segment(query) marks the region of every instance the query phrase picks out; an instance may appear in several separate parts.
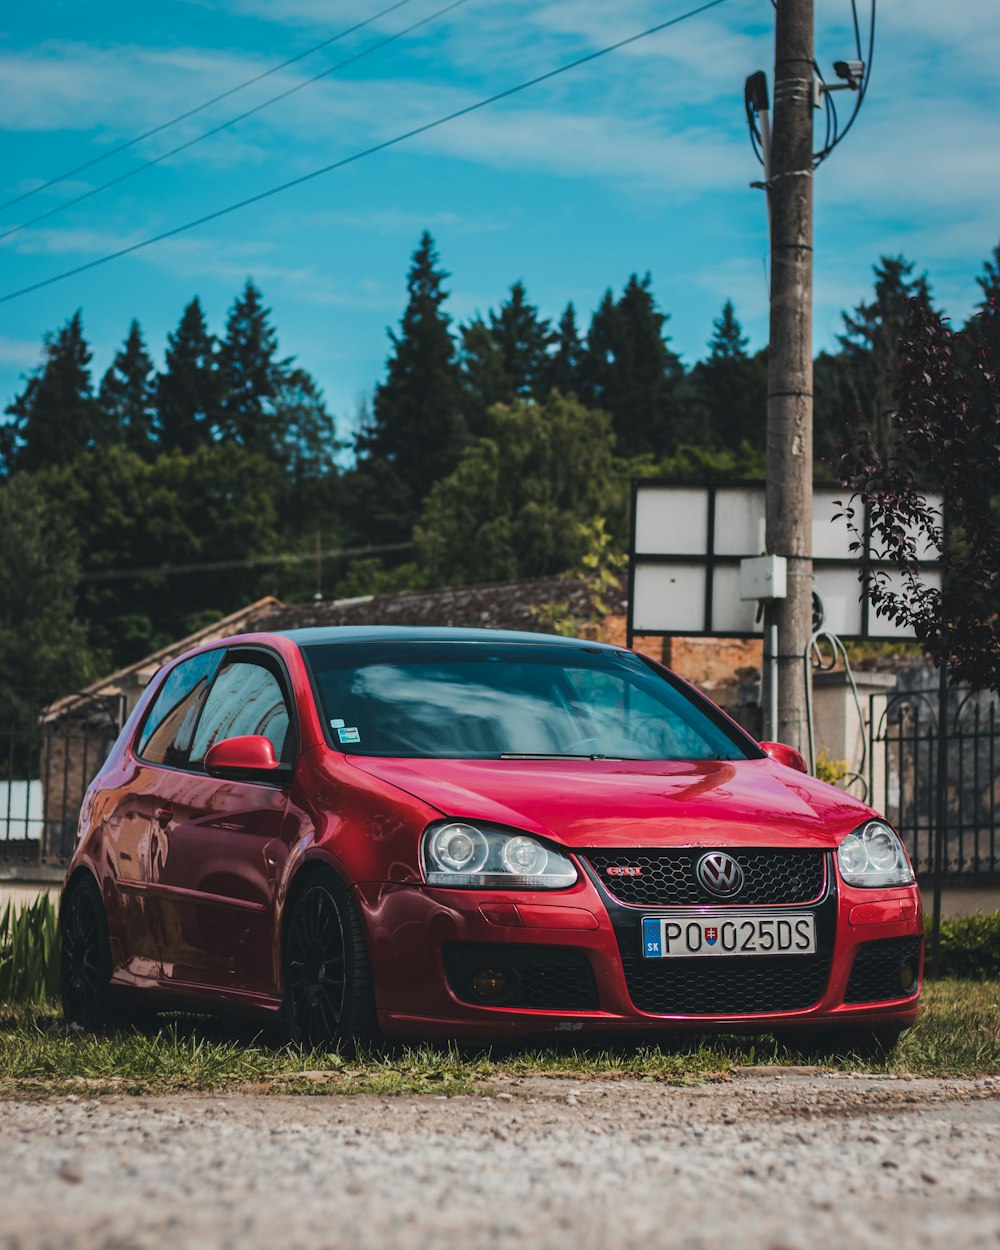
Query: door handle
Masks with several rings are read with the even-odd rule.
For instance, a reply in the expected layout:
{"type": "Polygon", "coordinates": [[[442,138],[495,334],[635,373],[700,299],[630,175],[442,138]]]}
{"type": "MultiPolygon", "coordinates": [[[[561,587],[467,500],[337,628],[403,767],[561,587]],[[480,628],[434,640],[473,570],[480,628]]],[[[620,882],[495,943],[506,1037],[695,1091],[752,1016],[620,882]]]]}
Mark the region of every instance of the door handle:
{"type": "Polygon", "coordinates": [[[173,818],[173,809],[167,806],[156,806],[153,811],[154,818],[161,828],[165,828],[170,823],[173,818]]]}

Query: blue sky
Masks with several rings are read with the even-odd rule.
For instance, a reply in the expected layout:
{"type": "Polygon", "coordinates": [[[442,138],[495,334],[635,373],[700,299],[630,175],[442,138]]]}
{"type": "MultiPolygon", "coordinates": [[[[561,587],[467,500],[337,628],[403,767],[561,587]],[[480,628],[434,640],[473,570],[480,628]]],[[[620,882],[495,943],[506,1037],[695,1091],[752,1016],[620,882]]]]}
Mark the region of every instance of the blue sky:
{"type": "MultiPolygon", "coordinates": [[[[743,116],[742,87],[746,74],[772,65],[770,0],[728,0],[717,8],[552,82],[205,227],[0,306],[0,401],[9,402],[39,358],[41,338],[81,307],[98,380],[136,316],[156,361],[187,300],[198,293],[217,332],[244,278],[252,274],[272,309],[282,348],[318,377],[343,434],[385,365],[387,332],[402,311],[406,268],[422,228],[431,229],[450,277],[450,312],[459,321],[497,305],[516,278],[548,317],[573,299],[584,325],[606,287],[620,289],[632,271],[649,272],[675,347],[689,364],[701,356],[724,299],[731,298],[755,348],[767,339],[766,210],[743,116]]],[[[0,243],[0,295],[283,182],[685,11],[690,0],[469,0],[453,12],[204,143],[0,243]]],[[[960,320],[980,296],[974,280],[1000,237],[1000,11],[995,0],[880,0],[872,87],[857,126],[816,176],[816,347],[832,345],[843,309],[866,297],[877,256],[902,251],[929,274],[938,303],[960,320]]],[[[385,8],[390,0],[151,0],[80,5],[76,0],[39,0],[8,11],[0,43],[0,199],[7,200],[385,8]]],[[[182,124],[0,214],[2,232],[323,70],[441,7],[445,0],[411,0],[391,15],[182,124]]],[[[831,61],[853,55],[849,0],[817,0],[817,58],[828,74],[831,61]]]]}

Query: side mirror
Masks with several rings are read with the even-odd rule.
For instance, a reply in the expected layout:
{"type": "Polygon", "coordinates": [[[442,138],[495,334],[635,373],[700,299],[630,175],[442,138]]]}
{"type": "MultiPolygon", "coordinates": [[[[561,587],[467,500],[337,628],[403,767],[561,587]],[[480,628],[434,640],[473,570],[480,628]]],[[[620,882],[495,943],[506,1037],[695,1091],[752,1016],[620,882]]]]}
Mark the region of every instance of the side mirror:
{"type": "Polygon", "coordinates": [[[281,764],[276,758],[273,745],[269,739],[261,735],[247,735],[226,739],[213,745],[204,756],[204,768],[209,775],[217,778],[269,783],[280,785],[286,784],[291,779],[292,771],[290,766],[281,764]]]}
{"type": "Polygon", "coordinates": [[[774,742],[763,741],[759,743],[761,748],[770,759],[808,775],[809,770],[803,757],[799,751],[786,744],[774,742]]]}

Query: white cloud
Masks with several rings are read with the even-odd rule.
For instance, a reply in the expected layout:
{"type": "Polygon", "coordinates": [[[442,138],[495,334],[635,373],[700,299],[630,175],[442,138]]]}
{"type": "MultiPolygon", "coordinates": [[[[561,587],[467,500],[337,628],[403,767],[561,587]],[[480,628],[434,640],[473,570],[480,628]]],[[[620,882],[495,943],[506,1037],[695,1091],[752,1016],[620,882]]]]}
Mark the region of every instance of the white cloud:
{"type": "Polygon", "coordinates": [[[41,348],[38,342],[17,339],[0,336],[0,362],[29,368],[34,366],[39,362],[41,355],[41,348]]]}

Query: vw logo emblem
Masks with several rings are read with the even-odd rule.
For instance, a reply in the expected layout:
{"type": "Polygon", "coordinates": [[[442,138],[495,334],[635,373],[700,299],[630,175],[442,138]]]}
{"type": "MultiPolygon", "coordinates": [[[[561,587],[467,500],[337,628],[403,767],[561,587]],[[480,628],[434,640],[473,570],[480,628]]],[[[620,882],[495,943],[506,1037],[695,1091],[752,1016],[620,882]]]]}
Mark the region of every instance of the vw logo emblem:
{"type": "Polygon", "coordinates": [[[744,875],[742,867],[733,857],[721,852],[712,852],[702,856],[698,861],[696,867],[696,875],[699,882],[706,891],[721,897],[731,897],[739,893],[744,884],[744,875]]]}

